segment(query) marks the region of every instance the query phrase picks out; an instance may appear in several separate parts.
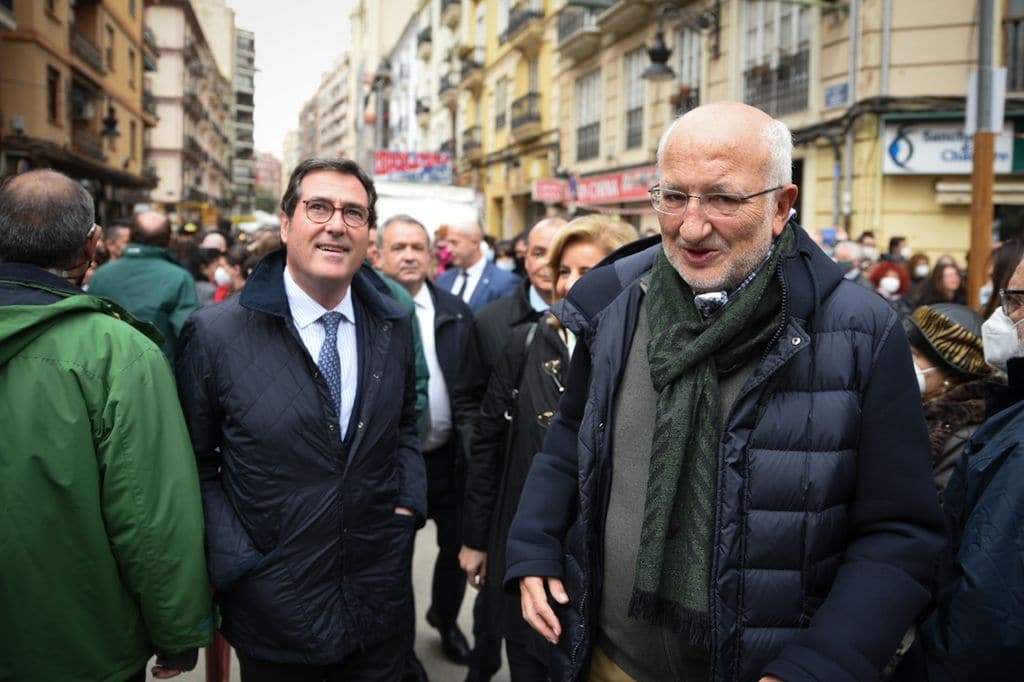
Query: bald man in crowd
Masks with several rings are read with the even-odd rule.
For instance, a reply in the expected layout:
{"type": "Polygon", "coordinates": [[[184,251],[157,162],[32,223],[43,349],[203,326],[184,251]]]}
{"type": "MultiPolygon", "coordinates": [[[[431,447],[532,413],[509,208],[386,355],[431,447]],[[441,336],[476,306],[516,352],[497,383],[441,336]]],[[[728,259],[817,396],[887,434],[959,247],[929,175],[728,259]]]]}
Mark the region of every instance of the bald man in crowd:
{"type": "Polygon", "coordinates": [[[152,211],[133,215],[130,227],[131,231],[130,240],[124,251],[123,257],[98,268],[89,283],[89,294],[112,299],[138,318],[153,323],[163,335],[162,349],[169,360],[173,360],[178,338],[186,320],[198,307],[194,278],[181,265],[169,248],[171,237],[171,227],[166,215],[152,211]]]}
{"type": "Polygon", "coordinates": [[[517,275],[502,270],[484,258],[481,245],[485,234],[477,221],[453,224],[449,227],[447,241],[452,257],[451,263],[453,267],[437,278],[436,285],[460,297],[475,313],[490,302],[514,293],[520,279],[517,275]]]}

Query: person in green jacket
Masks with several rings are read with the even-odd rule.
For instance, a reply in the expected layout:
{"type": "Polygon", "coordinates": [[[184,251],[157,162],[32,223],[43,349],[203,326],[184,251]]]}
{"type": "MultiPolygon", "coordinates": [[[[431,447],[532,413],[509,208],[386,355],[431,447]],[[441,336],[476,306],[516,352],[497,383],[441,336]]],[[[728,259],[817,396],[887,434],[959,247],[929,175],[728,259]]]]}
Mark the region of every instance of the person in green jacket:
{"type": "Polygon", "coordinates": [[[85,294],[78,288],[99,239],[92,199],[81,185],[54,171],[40,170],[16,176],[0,188],[0,471],[0,678],[3,682],[143,681],[147,660],[157,652],[153,676],[164,679],[195,666],[197,648],[210,643],[213,613],[203,547],[203,516],[195,461],[170,368],[158,345],[162,339],[151,324],[138,322],[118,305],[85,294]]]}
{"type": "Polygon", "coordinates": [[[162,349],[169,360],[173,362],[179,336],[186,320],[199,307],[194,278],[179,262],[170,250],[171,228],[166,216],[153,210],[133,215],[130,226],[130,240],[121,258],[104,264],[96,270],[89,282],[88,291],[91,295],[107,298],[121,305],[137,318],[153,323],[163,335],[162,349]]]}

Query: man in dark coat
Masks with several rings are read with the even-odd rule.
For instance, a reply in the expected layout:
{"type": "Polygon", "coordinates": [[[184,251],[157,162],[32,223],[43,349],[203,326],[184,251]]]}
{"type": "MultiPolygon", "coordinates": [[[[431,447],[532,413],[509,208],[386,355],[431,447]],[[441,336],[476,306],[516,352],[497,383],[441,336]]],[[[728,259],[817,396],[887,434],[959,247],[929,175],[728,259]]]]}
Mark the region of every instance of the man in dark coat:
{"type": "Polygon", "coordinates": [[[461,524],[460,441],[454,421],[452,400],[456,375],[473,319],[472,312],[459,298],[437,287],[427,279],[430,256],[429,236],[423,224],[409,215],[397,215],[388,219],[377,231],[378,265],[383,273],[400,284],[413,298],[429,374],[427,422],[422,444],[427,474],[428,516],[436,522],[438,553],[434,568],[430,607],[427,612],[427,621],[440,632],[444,654],[455,663],[466,663],[470,652],[466,639],[456,622],[465,592],[464,575],[459,567],[458,554],[461,543],[461,524]]]}
{"type": "Polygon", "coordinates": [[[841,271],[789,217],[798,190],[791,180],[791,136],[784,124],[745,104],[723,102],[693,109],[671,125],[658,148],[660,184],[650,191],[664,240],[592,271],[577,284],[555,314],[578,338],[564,398],[530,472],[509,537],[506,581],[519,581],[524,618],[553,644],[552,679],[618,678],[741,681],[875,680],[928,600],[933,562],[942,544],[942,522],[931,482],[929,445],[908,344],[896,314],[869,292],[843,279],[841,271]]]}
{"type": "Polygon", "coordinates": [[[281,203],[281,237],[287,249],[267,255],[254,270],[242,294],[196,314],[186,327],[178,367],[179,388],[199,467],[206,521],[209,570],[221,608],[223,633],[239,655],[242,680],[399,680],[413,630],[411,567],[414,531],[426,517],[426,477],[418,439],[411,321],[369,266],[364,266],[369,227],[376,222],[376,193],[371,179],[353,161],[342,159],[309,159],[296,166],[281,203]]]}

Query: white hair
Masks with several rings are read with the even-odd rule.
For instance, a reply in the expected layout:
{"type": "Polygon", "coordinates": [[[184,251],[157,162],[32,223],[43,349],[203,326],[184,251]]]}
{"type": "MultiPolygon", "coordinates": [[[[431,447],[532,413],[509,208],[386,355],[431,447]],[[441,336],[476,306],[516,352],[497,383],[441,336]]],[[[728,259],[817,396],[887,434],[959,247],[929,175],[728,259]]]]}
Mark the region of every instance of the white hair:
{"type": "MultiPolygon", "coordinates": [[[[792,152],[793,148],[792,135],[787,125],[778,119],[773,119],[764,127],[764,140],[769,152],[769,157],[766,171],[768,186],[789,185],[792,181],[792,152]]],[[[660,168],[667,144],[673,132],[685,115],[684,113],[674,120],[660,138],[656,155],[656,162],[660,168]]]]}

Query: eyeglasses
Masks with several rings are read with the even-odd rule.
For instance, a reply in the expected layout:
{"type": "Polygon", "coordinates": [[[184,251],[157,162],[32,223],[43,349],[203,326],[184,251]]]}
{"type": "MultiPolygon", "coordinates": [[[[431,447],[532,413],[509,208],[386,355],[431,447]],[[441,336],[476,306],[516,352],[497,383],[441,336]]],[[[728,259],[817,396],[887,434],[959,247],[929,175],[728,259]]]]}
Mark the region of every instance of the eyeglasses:
{"type": "Polygon", "coordinates": [[[1024,290],[1004,289],[999,290],[1002,309],[1006,316],[1016,321],[1024,312],[1024,290]]]}
{"type": "Polygon", "coordinates": [[[781,185],[747,195],[741,195],[726,193],[708,193],[701,195],[692,195],[655,186],[649,190],[651,203],[654,209],[659,212],[672,215],[680,215],[685,213],[690,199],[698,199],[706,217],[721,218],[734,216],[743,204],[753,198],[781,189],[781,185]]]}
{"type": "Polygon", "coordinates": [[[347,227],[358,228],[365,226],[369,220],[369,210],[359,205],[345,204],[338,207],[323,199],[303,200],[306,217],[312,222],[321,224],[329,222],[337,210],[341,211],[342,220],[347,227]]]}

